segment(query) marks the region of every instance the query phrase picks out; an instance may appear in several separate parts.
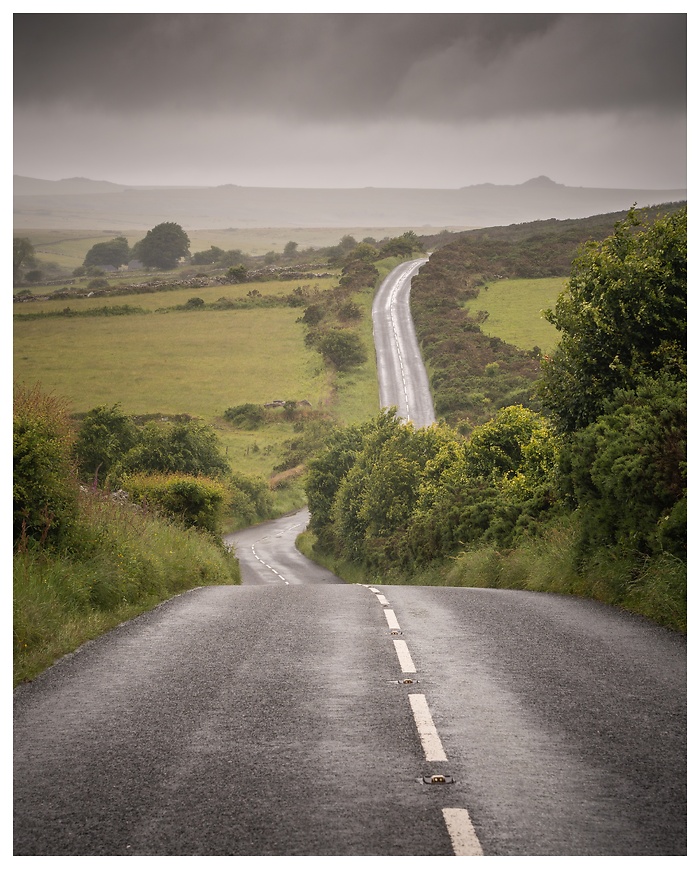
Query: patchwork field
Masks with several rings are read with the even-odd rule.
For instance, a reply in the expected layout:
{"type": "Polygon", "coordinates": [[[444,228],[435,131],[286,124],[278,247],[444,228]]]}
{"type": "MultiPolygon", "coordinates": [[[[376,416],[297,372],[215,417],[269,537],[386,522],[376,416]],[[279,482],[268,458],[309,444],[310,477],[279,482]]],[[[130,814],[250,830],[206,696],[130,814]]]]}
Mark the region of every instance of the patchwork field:
{"type": "Polygon", "coordinates": [[[488,317],[481,325],[482,332],[492,337],[497,337],[522,349],[530,350],[537,346],[544,352],[551,352],[558,344],[558,333],[554,326],[545,320],[542,311],[553,308],[559,295],[565,287],[566,278],[557,278],[535,279],[509,279],[491,283],[486,287],[482,287],[478,297],[468,305],[468,311],[474,315],[479,311],[487,311],[488,317]]]}

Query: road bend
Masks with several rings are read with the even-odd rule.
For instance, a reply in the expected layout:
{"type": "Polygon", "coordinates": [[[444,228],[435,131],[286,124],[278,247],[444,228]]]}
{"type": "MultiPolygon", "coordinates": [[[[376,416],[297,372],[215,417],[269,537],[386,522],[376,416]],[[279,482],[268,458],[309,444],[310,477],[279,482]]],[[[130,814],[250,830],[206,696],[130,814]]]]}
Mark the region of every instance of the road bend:
{"type": "Polygon", "coordinates": [[[428,426],[436,421],[428,378],[421,354],[410,309],[411,280],[428,260],[423,258],[401,264],[387,276],[376,293],[372,310],[374,338],[379,384],[380,404],[382,408],[396,406],[398,417],[412,422],[417,429],[428,426]]]}

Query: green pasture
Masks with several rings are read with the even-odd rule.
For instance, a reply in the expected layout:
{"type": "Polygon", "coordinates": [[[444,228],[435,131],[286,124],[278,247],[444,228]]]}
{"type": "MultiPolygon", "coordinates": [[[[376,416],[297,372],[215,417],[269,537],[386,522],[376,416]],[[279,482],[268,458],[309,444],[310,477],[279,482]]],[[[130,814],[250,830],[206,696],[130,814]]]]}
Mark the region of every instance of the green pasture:
{"type": "Polygon", "coordinates": [[[313,409],[328,409],[333,386],[318,354],[304,345],[304,328],[298,321],[300,309],[284,308],[231,311],[203,311],[76,319],[62,318],[14,321],[14,379],[30,386],[40,382],[44,390],[69,399],[73,412],[84,412],[96,406],[119,404],[128,414],[190,414],[216,426],[236,470],[268,476],[278,457],[280,443],[293,435],[293,423],[282,420],[263,431],[240,432],[220,418],[226,408],[247,402],[262,404],[276,399],[309,401],[313,409]]]}
{"type": "Polygon", "coordinates": [[[473,316],[480,311],[488,312],[488,317],[480,326],[485,335],[499,338],[522,349],[529,350],[537,346],[545,353],[551,352],[558,343],[558,333],[554,326],[545,320],[542,311],[553,307],[559,294],[565,287],[566,278],[507,279],[491,283],[481,289],[478,297],[466,307],[473,316]]]}

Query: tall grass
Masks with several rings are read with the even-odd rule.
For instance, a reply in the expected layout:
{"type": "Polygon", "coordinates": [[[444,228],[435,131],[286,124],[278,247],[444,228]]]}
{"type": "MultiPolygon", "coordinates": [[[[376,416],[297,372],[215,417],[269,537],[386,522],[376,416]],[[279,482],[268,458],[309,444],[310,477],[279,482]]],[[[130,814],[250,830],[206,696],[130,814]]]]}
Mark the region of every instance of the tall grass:
{"type": "Polygon", "coordinates": [[[118,624],[181,592],[203,585],[240,583],[239,564],[217,540],[193,529],[184,528],[131,506],[83,492],[80,497],[78,522],[74,531],[72,546],[56,551],[41,548],[28,541],[19,541],[14,560],[14,683],[31,679],[61,656],[118,624]]]}

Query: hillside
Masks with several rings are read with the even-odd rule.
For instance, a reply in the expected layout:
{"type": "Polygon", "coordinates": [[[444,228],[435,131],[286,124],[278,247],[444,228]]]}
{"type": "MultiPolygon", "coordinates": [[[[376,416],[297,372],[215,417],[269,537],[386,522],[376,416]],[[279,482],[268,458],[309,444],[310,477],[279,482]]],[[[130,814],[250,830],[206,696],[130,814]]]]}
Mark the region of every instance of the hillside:
{"type": "Polygon", "coordinates": [[[187,230],[238,227],[379,227],[402,226],[426,227],[426,234],[432,226],[482,227],[549,219],[570,219],[629,209],[635,202],[639,207],[686,199],[686,190],[645,190],[568,187],[543,176],[518,185],[481,184],[457,189],[366,188],[350,189],[257,188],[226,185],[215,187],[137,187],[79,178],[53,181],[14,176],[14,225],[26,230],[44,228],[74,229],[145,230],[162,221],[175,221],[187,230]]]}

